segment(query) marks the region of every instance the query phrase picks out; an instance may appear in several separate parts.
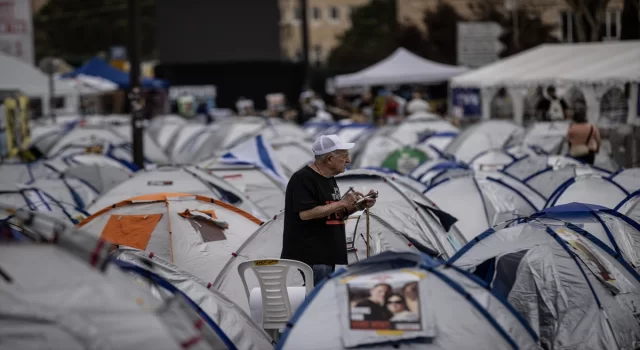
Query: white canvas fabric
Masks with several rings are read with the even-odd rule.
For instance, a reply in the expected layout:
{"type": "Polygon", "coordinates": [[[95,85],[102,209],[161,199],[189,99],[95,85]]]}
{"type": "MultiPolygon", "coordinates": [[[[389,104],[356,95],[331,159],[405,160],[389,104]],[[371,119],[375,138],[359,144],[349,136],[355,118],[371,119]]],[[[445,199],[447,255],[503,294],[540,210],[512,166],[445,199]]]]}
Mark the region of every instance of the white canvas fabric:
{"type": "Polygon", "coordinates": [[[449,144],[444,152],[454,155],[458,161],[468,162],[481,152],[492,149],[501,148],[505,146],[513,140],[523,136],[524,130],[522,127],[510,121],[500,120],[485,120],[469,127],[460,133],[454,141],[449,144]]]}
{"type": "Polygon", "coordinates": [[[285,193],[285,185],[264,170],[254,165],[236,165],[219,163],[215,159],[202,162],[198,165],[201,169],[222,179],[242,193],[252,202],[262,210],[267,216],[272,217],[284,209],[285,193]]]}
{"type": "Polygon", "coordinates": [[[553,197],[549,199],[547,207],[575,202],[601,205],[613,209],[629,194],[621,187],[611,180],[595,175],[582,175],[577,177],[567,180],[559,189],[553,197]]]}
{"type": "MultiPolygon", "coordinates": [[[[73,204],[60,202],[50,195],[38,189],[32,188],[25,188],[18,191],[6,191],[0,192],[0,204],[11,206],[16,209],[32,211],[45,212],[55,217],[74,224],[82,220],[87,217],[87,213],[83,210],[74,206],[73,204]]],[[[5,218],[8,216],[3,216],[0,220],[5,218]]],[[[7,215],[3,211],[2,215],[7,215]]]]}
{"type": "Polygon", "coordinates": [[[24,183],[47,177],[51,175],[58,175],[61,173],[49,166],[44,162],[35,162],[33,163],[6,163],[0,164],[0,190],[5,190],[9,191],[14,190],[17,183],[24,183]]]}
{"type": "Polygon", "coordinates": [[[304,166],[312,162],[314,158],[314,155],[311,149],[311,144],[307,142],[302,142],[287,138],[282,139],[284,140],[274,140],[270,141],[271,147],[274,153],[276,160],[283,170],[284,174],[287,179],[291,177],[291,175],[304,166]]]}
{"type": "Polygon", "coordinates": [[[583,349],[633,348],[640,338],[640,327],[635,306],[640,300],[640,282],[632,270],[626,268],[615,258],[603,250],[594,242],[557,221],[554,225],[548,226],[538,222],[524,223],[500,230],[472,243],[459,255],[451,259],[451,263],[465,269],[473,269],[486,262],[494,262],[496,267],[490,275],[480,277],[490,281],[492,290],[505,297],[531,325],[539,335],[545,348],[571,347],[583,349]],[[593,263],[583,257],[587,254],[572,248],[571,244],[580,244],[596,254],[599,263],[593,263]],[[598,265],[607,270],[610,277],[592,272],[598,265]],[[597,297],[602,308],[598,307],[597,297]]]}
{"type": "Polygon", "coordinates": [[[556,121],[552,122],[537,122],[528,127],[523,141],[525,145],[538,147],[550,154],[559,154],[563,147],[569,126],[570,122],[562,121],[556,121]]]}
{"type": "MultiPolygon", "coordinates": [[[[172,264],[166,260],[154,255],[150,258],[149,253],[129,248],[121,248],[112,254],[118,259],[135,265],[144,270],[149,271],[161,277],[183,292],[201,308],[225,333],[237,348],[250,350],[273,349],[272,341],[268,334],[262,329],[239,307],[232,302],[221,293],[212,287],[212,283],[207,283],[172,264]]],[[[145,278],[137,273],[134,277],[139,280],[145,278]]],[[[152,291],[155,287],[151,284],[147,284],[152,291]]]]}
{"type": "Polygon", "coordinates": [[[631,193],[636,191],[640,189],[640,168],[632,168],[628,169],[625,169],[611,176],[611,179],[622,187],[628,192],[631,193]]]}
{"type": "Polygon", "coordinates": [[[411,186],[404,186],[392,176],[372,170],[351,170],[336,177],[336,181],[343,196],[350,188],[366,195],[371,189],[379,192],[377,200],[376,209],[377,214],[385,219],[392,227],[420,244],[445,256],[451,256],[467,242],[464,237],[457,229],[453,228],[446,232],[436,217],[424,207],[426,206],[447,211],[436,205],[411,186]]]}
{"type": "Polygon", "coordinates": [[[41,190],[50,195],[58,201],[81,209],[85,209],[93,203],[98,198],[99,194],[91,185],[79,179],[70,177],[58,177],[54,178],[43,178],[35,180],[25,184],[18,183],[14,185],[19,188],[35,188],[41,190]]]}
{"type": "Polygon", "coordinates": [[[217,199],[221,199],[222,197],[219,192],[206,183],[186,171],[182,168],[169,167],[150,170],[143,170],[138,172],[128,180],[111,189],[107,192],[99,197],[97,201],[87,209],[90,213],[94,213],[108,206],[133,197],[149,194],[158,193],[183,193],[195,195],[200,195],[217,199]]]}
{"type": "MultiPolygon", "coordinates": [[[[260,220],[243,211],[228,204],[205,197],[181,196],[174,194],[156,194],[136,198],[122,202],[114,207],[106,208],[80,224],[87,232],[99,237],[109,233],[104,230],[109,221],[137,214],[139,222],[149,219],[147,215],[156,214],[162,215],[154,226],[148,239],[133,247],[147,251],[166,259],[198,277],[209,282],[214,280],[227,261],[261,224],[260,220]],[[187,210],[196,216],[198,210],[207,212],[213,210],[218,219],[210,220],[191,219],[180,216],[187,210]],[[208,229],[212,230],[213,238],[208,238],[208,229]]],[[[120,237],[115,243],[122,244],[124,238],[120,237]]]]}
{"type": "Polygon", "coordinates": [[[398,48],[391,55],[379,62],[369,67],[355,73],[336,76],[334,80],[335,87],[340,88],[364,86],[404,84],[412,84],[410,83],[422,84],[433,83],[445,81],[468,70],[468,68],[442,64],[427,60],[403,48],[398,48]]]}
{"type": "Polygon", "coordinates": [[[615,209],[619,212],[634,220],[640,224],[640,192],[635,192],[630,195],[617,205],[615,209]]]}
{"type": "MultiPolygon", "coordinates": [[[[143,129],[143,146],[144,156],[152,162],[158,164],[167,164],[171,163],[167,156],[147,131],[143,129]]],[[[112,127],[114,131],[123,138],[132,143],[132,132],[130,123],[126,123],[128,124],[123,124],[112,127]]]]}
{"type": "Polygon", "coordinates": [[[459,220],[455,225],[464,236],[466,241],[470,241],[487,229],[501,222],[532,214],[543,207],[545,203],[544,199],[515,180],[486,173],[473,174],[455,174],[451,177],[445,177],[439,182],[434,184],[425,192],[425,196],[435,202],[439,208],[451,214],[459,220]]]}
{"type": "Polygon", "coordinates": [[[85,147],[105,144],[119,145],[127,142],[127,139],[118,134],[113,130],[102,127],[91,127],[77,127],[69,131],[60,138],[52,148],[48,151],[47,156],[52,157],[58,156],[66,148],[70,146],[85,147]]]}
{"type": "MultiPolygon", "coordinates": [[[[308,300],[306,305],[300,308],[290,322],[291,326],[282,337],[278,345],[278,349],[303,349],[310,341],[315,349],[346,349],[343,336],[348,331],[347,322],[341,314],[349,309],[349,304],[336,301],[339,290],[345,288],[343,281],[365,276],[378,276],[382,279],[392,274],[407,271],[426,280],[420,286],[419,294],[421,303],[428,303],[428,312],[436,329],[435,334],[431,339],[407,339],[401,342],[400,348],[413,349],[468,349],[472,347],[478,349],[538,349],[535,338],[522,322],[518,320],[517,315],[483,287],[459,271],[445,267],[421,269],[416,262],[405,261],[400,253],[388,253],[370,262],[366,261],[349,267],[345,271],[322,284],[308,300]]],[[[399,347],[391,341],[398,340],[398,336],[409,336],[410,332],[380,332],[375,339],[366,339],[371,342],[361,348],[392,349],[399,347]]],[[[418,262],[421,257],[411,254],[418,262]]]]}

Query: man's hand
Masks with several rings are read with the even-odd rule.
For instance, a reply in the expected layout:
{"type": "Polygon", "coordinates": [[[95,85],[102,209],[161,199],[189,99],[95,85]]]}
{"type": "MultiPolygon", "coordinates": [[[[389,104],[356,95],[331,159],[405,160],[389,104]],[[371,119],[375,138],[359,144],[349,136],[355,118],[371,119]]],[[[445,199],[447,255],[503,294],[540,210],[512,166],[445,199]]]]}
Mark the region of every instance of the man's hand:
{"type": "MultiPolygon", "coordinates": [[[[366,198],[363,202],[359,204],[359,210],[363,210],[366,208],[370,208],[374,206],[377,198],[373,198],[369,197],[370,198],[366,198]]],[[[367,195],[371,195],[375,193],[375,192],[372,188],[367,195]]]]}
{"type": "Polygon", "coordinates": [[[364,196],[360,193],[356,191],[352,191],[345,195],[343,199],[341,200],[344,204],[348,212],[355,212],[356,210],[355,204],[359,199],[363,197],[364,196]]]}

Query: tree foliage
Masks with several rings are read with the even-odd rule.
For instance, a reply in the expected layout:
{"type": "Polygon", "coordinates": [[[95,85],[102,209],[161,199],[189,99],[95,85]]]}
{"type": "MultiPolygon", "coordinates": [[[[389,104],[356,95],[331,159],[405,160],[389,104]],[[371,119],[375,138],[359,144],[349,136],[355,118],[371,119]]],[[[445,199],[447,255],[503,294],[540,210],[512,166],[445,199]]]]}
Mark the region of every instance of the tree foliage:
{"type": "Polygon", "coordinates": [[[328,63],[329,67],[352,68],[360,68],[374,63],[389,55],[398,45],[396,40],[398,33],[398,27],[396,23],[396,6],[394,0],[372,0],[371,2],[352,11],[351,18],[352,26],[338,38],[340,44],[329,54],[328,63]]]}
{"type": "Polygon", "coordinates": [[[574,14],[574,19],[576,30],[576,39],[580,42],[594,42],[599,41],[603,38],[602,30],[608,4],[609,4],[610,0],[566,0],[566,2],[571,8],[574,14]]]}
{"type": "MultiPolygon", "coordinates": [[[[129,34],[127,0],[66,0],[64,1],[49,1],[34,17],[34,37],[37,59],[47,56],[68,57],[90,57],[101,51],[108,51],[111,46],[129,46],[129,34]]],[[[141,46],[141,53],[143,57],[150,57],[154,55],[155,45],[155,0],[135,0],[139,2],[139,15],[141,46]]]]}
{"type": "Polygon", "coordinates": [[[434,61],[453,65],[457,64],[457,23],[467,21],[457,11],[453,6],[448,3],[440,2],[434,10],[427,10],[424,15],[424,22],[427,34],[427,41],[425,45],[427,49],[424,56],[434,61]]]}

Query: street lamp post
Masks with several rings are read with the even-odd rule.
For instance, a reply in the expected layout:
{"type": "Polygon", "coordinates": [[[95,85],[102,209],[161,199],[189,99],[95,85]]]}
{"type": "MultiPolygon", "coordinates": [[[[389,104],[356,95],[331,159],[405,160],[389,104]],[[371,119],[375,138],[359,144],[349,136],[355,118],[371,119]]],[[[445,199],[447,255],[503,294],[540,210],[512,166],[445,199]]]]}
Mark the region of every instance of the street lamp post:
{"type": "Polygon", "coordinates": [[[299,0],[299,4],[301,17],[301,25],[302,47],[302,59],[304,67],[304,88],[308,89],[310,85],[310,81],[309,72],[310,68],[309,61],[309,36],[307,4],[307,0],[299,0]]]}
{"type": "Polygon", "coordinates": [[[128,9],[130,37],[129,50],[130,70],[129,74],[130,88],[129,98],[131,109],[132,146],[134,164],[140,169],[144,168],[143,130],[144,124],[144,101],[142,97],[140,86],[140,52],[138,13],[138,0],[128,0],[128,9]]]}

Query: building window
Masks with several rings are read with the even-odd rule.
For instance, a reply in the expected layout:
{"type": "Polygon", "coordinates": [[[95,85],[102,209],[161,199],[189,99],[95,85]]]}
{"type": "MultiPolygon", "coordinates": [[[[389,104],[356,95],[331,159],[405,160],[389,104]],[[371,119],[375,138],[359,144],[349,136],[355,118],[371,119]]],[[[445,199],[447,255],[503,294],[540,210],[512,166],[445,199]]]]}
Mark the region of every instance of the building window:
{"type": "Polygon", "coordinates": [[[313,7],[311,13],[313,21],[314,20],[320,20],[321,18],[321,12],[320,8],[316,7],[313,7]]]}
{"type": "Polygon", "coordinates": [[[330,18],[333,20],[339,20],[340,18],[340,12],[338,7],[334,6],[333,5],[330,9],[330,18]]]}
{"type": "Polygon", "coordinates": [[[301,20],[302,16],[301,12],[302,12],[300,7],[296,7],[294,10],[294,19],[297,20],[301,20]]]}
{"type": "Polygon", "coordinates": [[[619,40],[621,35],[621,11],[617,10],[607,11],[603,30],[601,31],[603,36],[603,40],[619,40]]]}
{"type": "Polygon", "coordinates": [[[322,47],[319,45],[314,45],[313,48],[313,60],[317,63],[315,64],[320,64],[323,60],[323,56],[322,47]]]}

